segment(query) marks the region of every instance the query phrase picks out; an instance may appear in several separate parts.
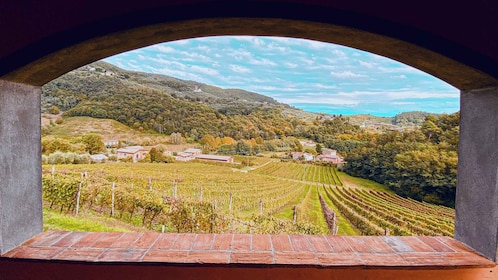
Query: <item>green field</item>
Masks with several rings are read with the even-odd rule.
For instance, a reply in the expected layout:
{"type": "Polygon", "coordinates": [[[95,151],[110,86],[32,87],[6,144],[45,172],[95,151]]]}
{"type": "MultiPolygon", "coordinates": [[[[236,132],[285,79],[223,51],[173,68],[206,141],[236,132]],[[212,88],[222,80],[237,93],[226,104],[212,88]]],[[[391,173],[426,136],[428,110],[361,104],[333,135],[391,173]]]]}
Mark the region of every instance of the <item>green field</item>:
{"type": "Polygon", "coordinates": [[[393,235],[453,235],[454,210],[399,197],[383,186],[370,181],[348,176],[332,167],[274,161],[268,158],[254,158],[250,169],[242,169],[199,162],[158,164],[154,163],[112,163],[85,165],[69,165],[43,166],[43,183],[45,207],[45,228],[93,231],[120,230],[161,230],[179,232],[291,233],[330,234],[318,197],[322,197],[326,204],[336,215],[336,223],[339,235],[382,235],[387,231],[393,235]],[[89,215],[95,215],[106,218],[97,219],[89,215]],[[75,220],[76,208],[80,213],[75,220]],[[103,226],[91,226],[98,223],[103,226]]]}

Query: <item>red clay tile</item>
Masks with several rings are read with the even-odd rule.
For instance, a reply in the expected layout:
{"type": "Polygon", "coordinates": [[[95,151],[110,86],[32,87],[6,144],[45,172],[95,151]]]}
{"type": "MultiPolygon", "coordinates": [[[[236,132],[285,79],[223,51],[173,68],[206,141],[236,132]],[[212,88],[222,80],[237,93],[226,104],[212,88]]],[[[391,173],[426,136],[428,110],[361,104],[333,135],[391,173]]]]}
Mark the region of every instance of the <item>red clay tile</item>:
{"type": "Polygon", "coordinates": [[[439,237],[434,237],[443,243],[447,246],[453,249],[454,251],[459,252],[475,252],[473,249],[466,245],[452,238],[444,236],[437,236],[439,237]]]}
{"type": "Polygon", "coordinates": [[[120,232],[107,232],[102,235],[96,241],[92,246],[94,248],[109,248],[112,243],[113,243],[121,237],[124,233],[120,232]]]}
{"type": "Polygon", "coordinates": [[[154,243],[158,238],[160,234],[159,233],[155,233],[147,232],[140,236],[133,245],[134,248],[142,248],[147,249],[152,247],[154,243]]]}
{"type": "Polygon", "coordinates": [[[385,254],[365,253],[359,253],[358,255],[365,265],[370,266],[396,267],[404,266],[408,264],[408,261],[396,254],[385,254]]]}
{"type": "Polygon", "coordinates": [[[419,236],[418,239],[426,244],[432,248],[437,252],[453,252],[456,250],[454,250],[437,239],[433,237],[427,236],[419,236]]]}
{"type": "Polygon", "coordinates": [[[281,251],[279,252],[288,251],[293,251],[293,248],[288,235],[272,235],[271,238],[272,244],[275,251],[281,251]]]}
{"type": "Polygon", "coordinates": [[[361,259],[354,253],[317,253],[317,260],[319,261],[316,263],[322,266],[359,266],[363,265],[363,263],[361,259]]]}
{"type": "Polygon", "coordinates": [[[230,256],[230,263],[253,264],[272,264],[273,262],[273,256],[271,252],[272,251],[267,251],[263,252],[232,252],[230,256]]]}
{"type": "Polygon", "coordinates": [[[493,262],[476,254],[469,253],[465,252],[458,252],[456,253],[448,253],[442,254],[442,258],[446,260],[449,264],[461,267],[493,267],[497,264],[493,262]]]}
{"type": "Polygon", "coordinates": [[[351,247],[347,241],[342,237],[344,236],[333,236],[327,235],[329,236],[325,236],[330,246],[331,246],[333,251],[337,253],[342,253],[347,252],[352,253],[353,251],[351,247]]]}
{"type": "Polygon", "coordinates": [[[192,250],[210,250],[213,242],[214,236],[215,235],[209,234],[197,234],[196,238],[192,247],[192,250]]]}
{"type": "Polygon", "coordinates": [[[251,235],[249,234],[235,234],[234,233],[233,238],[231,245],[231,250],[238,251],[250,251],[251,249],[251,235]]]}
{"type": "Polygon", "coordinates": [[[118,239],[109,246],[109,248],[130,248],[135,242],[143,233],[131,232],[127,233],[125,233],[118,239]]]}
{"type": "Polygon", "coordinates": [[[154,244],[152,248],[157,249],[170,249],[176,240],[179,236],[179,234],[164,233],[159,236],[157,240],[154,244]]]}
{"type": "Polygon", "coordinates": [[[54,244],[51,246],[60,247],[69,247],[71,246],[85,236],[86,236],[87,233],[83,232],[72,232],[64,237],[54,244]]]}
{"type": "Polygon", "coordinates": [[[89,247],[93,245],[101,236],[105,234],[104,232],[88,232],[87,234],[78,241],[71,246],[74,247],[89,247]]]}
{"type": "Polygon", "coordinates": [[[12,250],[8,251],[0,256],[2,257],[9,258],[13,258],[15,254],[21,251],[29,249],[29,247],[25,246],[21,246],[19,247],[13,248],[12,250]]]}
{"type": "Polygon", "coordinates": [[[324,235],[308,235],[307,237],[309,242],[311,246],[313,251],[318,252],[332,252],[332,249],[329,244],[324,235]]]}
{"type": "Polygon", "coordinates": [[[271,238],[270,235],[255,234],[253,235],[252,236],[252,245],[251,250],[254,251],[268,251],[272,250],[271,238]]]}
{"type": "Polygon", "coordinates": [[[219,234],[215,235],[212,247],[212,250],[229,250],[233,237],[233,235],[231,234],[219,234]]]}
{"type": "Polygon", "coordinates": [[[51,246],[58,241],[71,233],[72,232],[66,231],[50,231],[45,234],[36,239],[38,240],[30,244],[31,247],[38,247],[51,246]]]}
{"type": "Polygon", "coordinates": [[[22,247],[18,250],[16,250],[12,257],[13,258],[39,259],[44,259],[48,260],[51,259],[63,251],[66,248],[56,247],[40,247],[34,248],[26,247],[22,247]]]}
{"type": "Polygon", "coordinates": [[[306,252],[313,251],[313,250],[307,239],[306,235],[290,235],[289,237],[291,241],[294,251],[304,251],[306,252]]]}
{"type": "Polygon", "coordinates": [[[46,231],[48,232],[43,232],[34,236],[34,237],[28,240],[21,245],[22,246],[29,246],[43,238],[47,234],[49,234],[53,231],[46,231]]]}
{"type": "Polygon", "coordinates": [[[420,240],[418,236],[405,236],[404,238],[403,236],[403,241],[409,245],[414,251],[415,252],[435,252],[435,249],[420,240]]]}
{"type": "Polygon", "coordinates": [[[188,251],[182,251],[162,250],[151,250],[144,256],[142,261],[145,262],[150,262],[171,263],[185,263],[188,253],[188,251]]]}
{"type": "Polygon", "coordinates": [[[354,252],[365,252],[367,253],[373,251],[363,238],[359,238],[356,236],[343,236],[344,240],[347,242],[354,252]]]}
{"type": "Polygon", "coordinates": [[[200,251],[196,251],[194,252],[188,252],[187,258],[185,259],[186,263],[196,263],[203,264],[201,263],[214,264],[227,264],[229,263],[230,253],[228,252],[218,252],[200,251]]]}
{"type": "Polygon", "coordinates": [[[436,253],[430,253],[430,254],[415,252],[417,253],[411,252],[407,253],[400,253],[399,256],[400,256],[407,261],[409,266],[416,267],[427,266],[434,267],[449,266],[449,265],[446,259],[441,256],[443,255],[436,253]]]}
{"type": "Polygon", "coordinates": [[[414,252],[415,250],[406,243],[404,242],[402,237],[396,236],[385,236],[383,237],[382,237],[385,243],[386,243],[397,252],[414,252]]]}
{"type": "Polygon", "coordinates": [[[195,241],[196,234],[180,234],[179,236],[171,248],[173,250],[190,250],[192,246],[194,239],[195,241]]]}
{"type": "Polygon", "coordinates": [[[138,249],[132,248],[134,249],[110,249],[105,251],[99,256],[97,260],[99,261],[106,262],[136,262],[140,261],[147,251],[146,249],[138,249]]]}
{"type": "Polygon", "coordinates": [[[274,254],[274,258],[275,264],[283,264],[304,265],[316,265],[318,261],[317,258],[316,254],[312,252],[300,252],[294,251],[292,252],[275,252],[274,254]]]}
{"type": "Polygon", "coordinates": [[[371,254],[372,253],[394,253],[394,249],[384,242],[384,240],[382,237],[374,236],[364,236],[360,238],[363,241],[369,246],[371,254]]]}
{"type": "Polygon", "coordinates": [[[68,248],[60,254],[55,257],[54,259],[62,260],[79,261],[96,261],[99,256],[105,251],[105,249],[99,248],[68,248]]]}

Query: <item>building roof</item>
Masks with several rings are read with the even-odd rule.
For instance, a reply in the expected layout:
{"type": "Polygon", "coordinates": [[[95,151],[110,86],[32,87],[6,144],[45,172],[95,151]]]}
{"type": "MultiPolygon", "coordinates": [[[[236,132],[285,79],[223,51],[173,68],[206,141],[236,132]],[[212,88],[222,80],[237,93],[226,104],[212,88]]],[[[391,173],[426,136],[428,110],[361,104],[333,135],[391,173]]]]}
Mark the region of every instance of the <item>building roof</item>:
{"type": "Polygon", "coordinates": [[[121,148],[117,150],[117,153],[125,153],[134,154],[140,151],[147,151],[141,146],[131,146],[127,147],[121,148]]]}
{"type": "Polygon", "coordinates": [[[219,160],[222,161],[227,161],[233,158],[230,156],[211,155],[202,154],[200,155],[199,155],[194,156],[198,159],[219,160]]]}
{"type": "Polygon", "coordinates": [[[202,150],[200,149],[193,148],[189,148],[184,151],[186,153],[202,153],[202,150]]]}
{"type": "Polygon", "coordinates": [[[95,160],[99,160],[108,159],[108,157],[103,154],[97,154],[93,155],[90,155],[91,159],[95,160]]]}

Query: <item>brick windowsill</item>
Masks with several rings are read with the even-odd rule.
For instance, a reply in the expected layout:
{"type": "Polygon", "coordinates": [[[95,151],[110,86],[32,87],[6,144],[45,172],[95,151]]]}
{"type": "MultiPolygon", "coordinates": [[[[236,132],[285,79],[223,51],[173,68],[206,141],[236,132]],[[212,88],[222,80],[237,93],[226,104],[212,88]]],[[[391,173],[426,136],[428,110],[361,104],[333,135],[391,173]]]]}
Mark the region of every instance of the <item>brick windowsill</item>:
{"type": "Polygon", "coordinates": [[[354,267],[417,268],[471,268],[496,267],[495,263],[481,256],[465,245],[449,237],[440,237],[412,236],[408,237],[386,236],[347,236],[224,234],[120,233],[49,231],[36,236],[22,245],[4,254],[0,258],[95,262],[197,264],[228,265],[285,265],[315,267],[354,267]]]}

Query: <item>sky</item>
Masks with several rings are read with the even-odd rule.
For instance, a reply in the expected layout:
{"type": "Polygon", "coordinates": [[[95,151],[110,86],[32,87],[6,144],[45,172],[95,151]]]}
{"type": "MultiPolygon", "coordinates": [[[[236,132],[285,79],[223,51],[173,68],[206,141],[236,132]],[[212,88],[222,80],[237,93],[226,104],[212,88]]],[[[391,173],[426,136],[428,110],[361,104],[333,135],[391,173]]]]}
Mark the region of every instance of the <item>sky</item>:
{"type": "Polygon", "coordinates": [[[185,80],[190,80],[224,88],[238,88],[272,97],[278,101],[311,112],[348,115],[357,114],[369,114],[379,116],[390,116],[409,111],[424,111],[434,113],[453,113],[459,111],[459,90],[452,86],[426,73],[409,66],[378,55],[338,45],[309,40],[279,37],[241,36],[216,36],[174,41],[155,45],[116,55],[104,60],[124,69],[166,75],[185,80]]]}

